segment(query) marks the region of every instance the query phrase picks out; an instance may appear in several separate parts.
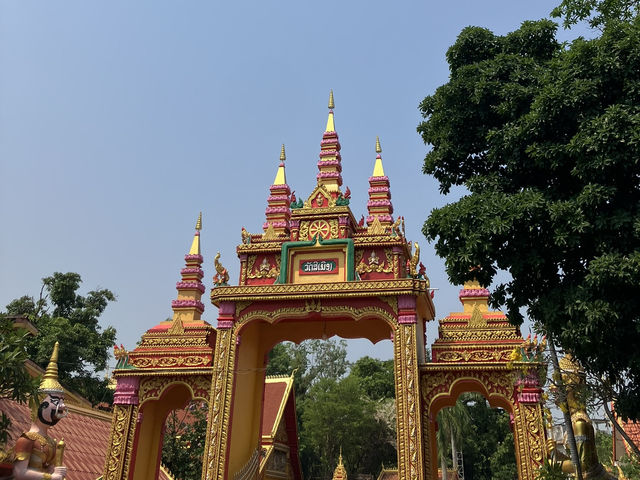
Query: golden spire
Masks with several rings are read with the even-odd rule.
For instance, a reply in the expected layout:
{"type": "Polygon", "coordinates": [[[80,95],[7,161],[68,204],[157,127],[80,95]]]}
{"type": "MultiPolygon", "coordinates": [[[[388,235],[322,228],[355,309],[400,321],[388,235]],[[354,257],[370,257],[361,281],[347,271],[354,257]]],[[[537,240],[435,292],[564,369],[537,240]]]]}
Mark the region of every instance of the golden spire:
{"type": "Polygon", "coordinates": [[[377,153],[372,176],[375,177],[384,177],[385,175],[383,167],[381,155],[380,155],[382,150],[380,144],[379,138],[377,135],[376,140],[376,145],[375,149],[377,153]]]}
{"type": "Polygon", "coordinates": [[[334,100],[333,92],[334,91],[330,90],[329,103],[328,102],[329,113],[326,127],[325,131],[328,132],[333,132],[335,131],[335,127],[333,109],[335,107],[334,100]]]}
{"type": "Polygon", "coordinates": [[[345,468],[343,464],[342,449],[340,446],[340,450],[339,461],[337,467],[335,468],[332,480],[347,480],[347,473],[345,468]]]}
{"type": "Polygon", "coordinates": [[[286,185],[286,178],[284,161],[286,160],[285,146],[286,145],[282,144],[280,156],[280,162],[275,179],[274,180],[273,185],[286,185]]]}
{"type": "Polygon", "coordinates": [[[64,389],[58,380],[58,368],[57,364],[58,360],[59,342],[56,341],[49,363],[39,387],[39,392],[46,393],[63,393],[64,389]]]}
{"type": "Polygon", "coordinates": [[[200,248],[200,231],[202,228],[202,213],[200,212],[195,226],[196,232],[194,235],[193,241],[191,247],[189,251],[189,255],[198,255],[201,253],[200,248]]]}

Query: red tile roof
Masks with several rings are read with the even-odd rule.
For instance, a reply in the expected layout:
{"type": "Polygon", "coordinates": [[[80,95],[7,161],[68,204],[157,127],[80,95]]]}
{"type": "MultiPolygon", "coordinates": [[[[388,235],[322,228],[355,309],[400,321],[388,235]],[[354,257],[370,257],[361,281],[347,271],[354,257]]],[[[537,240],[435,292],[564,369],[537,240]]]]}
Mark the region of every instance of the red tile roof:
{"type": "MultiPolygon", "coordinates": [[[[636,445],[640,446],[640,423],[634,422],[626,422],[619,419],[618,418],[618,422],[630,438],[636,445]]],[[[632,453],[625,439],[624,444],[627,455],[631,455],[632,453]]]]}
{"type": "Polygon", "coordinates": [[[377,480],[398,480],[398,470],[396,469],[383,469],[380,473],[377,480]]]}
{"type": "MultiPolygon", "coordinates": [[[[64,463],[67,468],[67,478],[74,480],[95,480],[102,475],[111,427],[111,413],[74,407],[69,405],[70,415],[49,430],[50,437],[65,440],[64,463]]],[[[0,399],[0,411],[4,412],[11,420],[11,425],[7,445],[12,446],[20,435],[31,427],[31,414],[28,406],[6,399],[0,399]]],[[[161,469],[159,477],[163,479],[169,479],[161,469]]]]}
{"type": "Polygon", "coordinates": [[[275,423],[278,419],[278,415],[283,405],[284,395],[287,389],[287,384],[286,380],[281,382],[265,383],[262,424],[261,432],[263,436],[270,436],[277,426],[275,423]]]}

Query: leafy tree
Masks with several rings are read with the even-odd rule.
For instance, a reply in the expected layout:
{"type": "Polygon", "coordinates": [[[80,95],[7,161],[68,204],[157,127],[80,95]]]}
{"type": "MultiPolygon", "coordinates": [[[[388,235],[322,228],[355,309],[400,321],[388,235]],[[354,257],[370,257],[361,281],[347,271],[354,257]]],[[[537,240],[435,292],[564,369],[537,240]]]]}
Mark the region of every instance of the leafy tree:
{"type": "MultiPolygon", "coordinates": [[[[14,328],[12,321],[0,316],[0,398],[8,398],[23,403],[27,401],[30,396],[34,396],[38,387],[38,379],[32,378],[25,369],[25,362],[28,358],[26,347],[29,334],[26,330],[14,328]]],[[[0,412],[0,446],[7,442],[8,429],[11,423],[9,419],[4,412],[0,412]]]]}
{"type": "Polygon", "coordinates": [[[471,433],[465,436],[461,446],[464,456],[465,478],[471,480],[510,480],[517,477],[517,469],[515,457],[514,438],[511,430],[509,414],[505,410],[491,408],[483,397],[473,395],[462,399],[469,413],[471,428],[471,433]]]}
{"type": "Polygon", "coordinates": [[[629,21],[638,14],[640,3],[638,0],[563,0],[559,6],[554,9],[550,14],[554,17],[563,17],[563,24],[566,28],[586,19],[593,28],[601,28],[612,22],[621,21],[629,21]]]}
{"type": "Polygon", "coordinates": [[[489,286],[498,270],[507,270],[511,279],[498,285],[492,297],[494,305],[506,307],[512,323],[521,324],[523,307],[563,349],[570,351],[591,374],[599,378],[607,397],[616,401],[617,412],[624,418],[640,419],[640,352],[635,346],[640,340],[640,131],[640,21],[636,15],[631,20],[604,26],[601,36],[588,41],[581,38],[564,47],[555,39],[556,25],[547,20],[524,22],[519,29],[502,37],[477,26],[465,28],[447,54],[451,74],[449,81],[419,105],[425,120],[417,127],[425,143],[433,145],[425,157],[424,172],[435,176],[443,193],[460,184],[470,191],[458,201],[431,212],[423,230],[428,240],[436,240],[436,253],[446,258],[447,273],[454,284],[475,278],[489,286]]]}
{"type": "Polygon", "coordinates": [[[438,430],[437,435],[438,452],[440,459],[442,475],[443,480],[447,478],[447,453],[450,453],[452,462],[451,464],[454,469],[457,467],[458,448],[462,443],[463,438],[469,434],[471,418],[467,407],[464,403],[462,399],[457,399],[455,406],[443,408],[437,415],[438,430]]]}
{"type": "Polygon", "coordinates": [[[106,289],[92,290],[85,296],[77,294],[81,284],[81,276],[76,273],[62,273],[56,272],[52,276],[44,278],[40,296],[37,300],[32,297],[24,296],[9,303],[6,307],[7,313],[13,315],[26,315],[39,331],[38,336],[26,338],[27,351],[30,358],[42,366],[46,366],[55,342],[59,341],[60,347],[58,367],[60,381],[66,386],[77,391],[95,404],[112,399],[112,393],[107,387],[108,380],[96,377],[94,372],[106,369],[110,350],[115,341],[116,331],[112,326],[102,330],[99,324],[99,318],[109,303],[116,300],[114,294],[106,289]]]}
{"type": "Polygon", "coordinates": [[[350,376],[339,380],[328,378],[321,379],[312,386],[303,400],[301,442],[306,448],[309,462],[306,461],[305,478],[330,478],[337,462],[341,448],[345,463],[350,473],[370,473],[380,468],[380,462],[393,463],[397,460],[394,447],[389,443],[385,423],[375,417],[375,402],[367,399],[357,378],[350,376]]]}
{"type": "Polygon", "coordinates": [[[380,360],[365,356],[356,361],[351,368],[350,374],[358,379],[364,392],[370,399],[377,400],[395,397],[394,366],[393,360],[380,360]]]}
{"type": "Polygon", "coordinates": [[[165,423],[165,430],[162,449],[162,462],[169,470],[175,478],[182,480],[200,480],[202,471],[202,457],[204,451],[207,427],[207,414],[208,408],[206,402],[192,402],[183,410],[175,410],[169,413],[165,423]]]}
{"type": "Polygon", "coordinates": [[[296,401],[300,442],[300,457],[305,478],[330,478],[342,447],[344,460],[350,473],[376,473],[383,461],[388,467],[396,463],[395,405],[392,361],[382,361],[366,357],[357,361],[352,367],[349,375],[345,376],[349,368],[346,358],[346,342],[335,340],[310,340],[297,345],[287,342],[276,345],[270,353],[266,371],[268,375],[289,374],[296,368],[295,379],[296,401]]]}

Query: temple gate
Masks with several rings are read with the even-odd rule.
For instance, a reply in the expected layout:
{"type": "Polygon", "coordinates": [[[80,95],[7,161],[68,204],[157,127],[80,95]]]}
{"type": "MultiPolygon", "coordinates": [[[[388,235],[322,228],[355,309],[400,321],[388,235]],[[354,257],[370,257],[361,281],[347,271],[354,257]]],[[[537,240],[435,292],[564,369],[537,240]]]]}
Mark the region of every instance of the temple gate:
{"type": "Polygon", "coordinates": [[[393,343],[397,425],[398,477],[403,480],[437,479],[434,444],[435,417],[439,409],[452,404],[462,391],[480,391],[492,404],[512,412],[520,480],[532,480],[545,452],[538,380],[539,359],[501,313],[487,311],[488,292],[475,284],[466,285],[461,296],[465,311],[441,320],[440,337],[433,346],[433,363],[425,359],[425,324],[436,316],[425,268],[419,261],[419,246],[406,240],[403,217],[393,217],[389,179],[384,173],[379,140],[369,184],[368,217],[356,221],[350,209],[350,189],[342,190],[340,145],[334,122],[333,97],[331,93],[327,125],[321,142],[316,187],[305,199],[297,199],[286,181],[284,144],[274,182],[270,187],[262,233],[252,234],[242,228],[242,243],[236,248],[240,263],[239,285],[230,287],[228,274],[217,253],[211,301],[219,310],[215,329],[200,318],[204,308],[199,232],[200,220],[178,285],[178,298],[172,302],[174,317],[145,332],[138,347],[128,353],[122,348],[116,349],[117,364],[112,433],[105,468],[104,480],[148,480],[157,478],[162,444],[162,430],[167,413],[196,399],[209,401],[208,426],[203,462],[202,480],[257,479],[261,456],[261,419],[266,365],[269,351],[279,342],[333,337],[364,338],[374,342],[389,338],[393,343]]]}
{"type": "Polygon", "coordinates": [[[213,371],[211,367],[216,336],[215,329],[200,318],[205,307],[200,300],[205,288],[201,281],[203,276],[199,234],[202,218],[198,218],[192,246],[185,258],[186,264],[181,273],[183,278],[177,284],[178,298],[172,302],[173,319],[162,322],[145,333],[137,347],[131,352],[115,347],[117,363],[114,375],[117,380],[110,444],[106,458],[103,480],[127,479],[138,480],[158,478],[161,457],[163,433],[166,417],[172,410],[184,408],[192,399],[208,402],[213,371]]]}
{"type": "Polygon", "coordinates": [[[226,286],[225,269],[218,263],[217,286],[211,292],[212,302],[219,308],[213,382],[210,397],[209,427],[202,480],[234,478],[254,478],[258,463],[261,403],[267,355],[274,345],[285,340],[297,342],[337,335],[344,338],[366,338],[373,342],[385,339],[393,339],[398,426],[398,462],[401,478],[423,480],[420,399],[418,392],[418,364],[424,362],[424,325],[435,316],[428,281],[418,270],[418,247],[413,251],[405,238],[401,217],[394,221],[388,177],[384,174],[379,140],[369,188],[368,218],[357,223],[350,209],[350,190],[342,191],[340,143],[334,125],[333,98],[331,94],[327,126],[321,143],[316,187],[306,199],[296,199],[286,182],[284,145],[276,176],[270,192],[262,234],[250,234],[243,229],[242,241],[237,250],[241,262],[239,286],[226,286]]]}
{"type": "Polygon", "coordinates": [[[542,406],[542,394],[541,381],[546,373],[542,361],[545,342],[538,343],[537,339],[523,341],[518,328],[510,324],[503,312],[493,312],[488,309],[489,291],[475,282],[468,282],[460,292],[459,297],[464,307],[462,312],[452,313],[440,321],[439,337],[432,345],[432,362],[420,366],[420,383],[423,406],[423,429],[425,450],[425,469],[429,478],[438,479],[438,467],[435,438],[437,413],[444,407],[454,405],[460,394],[466,392],[478,392],[486,398],[491,406],[501,408],[510,413],[519,480],[534,480],[546,454],[542,406]]]}

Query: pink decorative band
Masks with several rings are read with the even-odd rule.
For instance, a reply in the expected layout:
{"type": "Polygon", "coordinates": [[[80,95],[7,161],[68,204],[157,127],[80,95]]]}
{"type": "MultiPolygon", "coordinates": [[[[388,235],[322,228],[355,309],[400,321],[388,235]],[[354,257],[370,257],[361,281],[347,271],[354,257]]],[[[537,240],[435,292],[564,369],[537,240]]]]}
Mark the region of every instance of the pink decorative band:
{"type": "Polygon", "coordinates": [[[188,254],[184,256],[185,260],[185,261],[189,262],[190,261],[197,261],[200,263],[204,262],[203,261],[203,256],[199,254],[188,254]]]}
{"type": "Polygon", "coordinates": [[[180,273],[183,275],[192,274],[196,274],[201,278],[203,277],[204,273],[202,269],[200,268],[183,268],[180,273]]]}
{"type": "Polygon", "coordinates": [[[387,186],[380,186],[376,187],[371,187],[367,190],[369,194],[374,193],[386,193],[390,191],[390,188],[387,186]]]}
{"type": "Polygon", "coordinates": [[[338,172],[320,172],[317,174],[317,178],[337,178],[341,177],[340,173],[338,172]]]}
{"type": "Polygon", "coordinates": [[[289,195],[283,195],[285,194],[281,195],[272,195],[268,196],[267,200],[269,203],[274,202],[280,202],[285,201],[283,202],[288,202],[289,198],[289,195]]]}
{"type": "Polygon", "coordinates": [[[201,312],[205,311],[204,310],[204,305],[201,301],[195,300],[173,300],[171,305],[173,309],[180,308],[195,308],[201,312]]]}
{"type": "Polygon", "coordinates": [[[377,206],[390,206],[392,205],[390,200],[370,200],[366,203],[368,207],[377,206]]]}
{"type": "Polygon", "coordinates": [[[320,142],[320,146],[323,147],[326,145],[337,145],[337,150],[340,150],[340,143],[335,141],[338,137],[338,134],[332,135],[330,134],[334,132],[330,132],[328,135],[325,131],[325,133],[322,137],[322,139],[320,142]]]}
{"type": "Polygon", "coordinates": [[[471,297],[489,297],[490,293],[488,289],[482,288],[480,289],[464,289],[460,290],[459,295],[459,299],[471,297]]]}
{"type": "Polygon", "coordinates": [[[276,207],[268,206],[270,207],[266,207],[265,212],[266,214],[275,213],[290,213],[290,211],[289,207],[276,207]]]}
{"type": "Polygon", "coordinates": [[[416,323],[416,316],[415,314],[411,314],[409,315],[399,315],[398,319],[398,323],[403,324],[412,324],[416,323]]]}
{"type": "Polygon", "coordinates": [[[322,149],[319,154],[320,158],[325,157],[334,156],[339,157],[340,155],[338,151],[333,149],[322,149]]]}
{"type": "Polygon", "coordinates": [[[285,228],[288,226],[288,222],[284,221],[271,221],[270,222],[266,222],[263,224],[263,228],[265,231],[268,227],[270,223],[275,228],[285,228]]]}
{"type": "Polygon", "coordinates": [[[229,329],[233,327],[233,324],[234,322],[230,320],[218,320],[217,324],[217,328],[220,329],[229,329]]]}
{"type": "Polygon", "coordinates": [[[540,403],[542,399],[541,393],[537,392],[530,392],[525,391],[518,393],[517,398],[519,403],[524,403],[531,404],[540,403]]]}
{"type": "Polygon", "coordinates": [[[368,216],[367,219],[367,224],[371,225],[376,217],[382,222],[388,222],[392,223],[394,218],[390,215],[376,215],[374,216],[368,216]]]}
{"type": "Polygon", "coordinates": [[[283,191],[290,192],[290,186],[289,188],[288,184],[279,184],[277,185],[272,185],[270,186],[270,190],[271,192],[278,191],[283,191]]]}
{"type": "Polygon", "coordinates": [[[389,182],[389,180],[388,176],[377,176],[379,177],[371,176],[373,177],[369,177],[369,182],[389,182]]]}
{"type": "Polygon", "coordinates": [[[336,159],[334,160],[320,160],[317,164],[318,168],[321,168],[329,166],[335,166],[340,172],[342,169],[340,160],[336,159]]]}
{"type": "Polygon", "coordinates": [[[201,282],[189,281],[181,281],[176,283],[176,289],[181,290],[197,290],[204,294],[205,291],[205,287],[201,282]]]}

